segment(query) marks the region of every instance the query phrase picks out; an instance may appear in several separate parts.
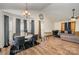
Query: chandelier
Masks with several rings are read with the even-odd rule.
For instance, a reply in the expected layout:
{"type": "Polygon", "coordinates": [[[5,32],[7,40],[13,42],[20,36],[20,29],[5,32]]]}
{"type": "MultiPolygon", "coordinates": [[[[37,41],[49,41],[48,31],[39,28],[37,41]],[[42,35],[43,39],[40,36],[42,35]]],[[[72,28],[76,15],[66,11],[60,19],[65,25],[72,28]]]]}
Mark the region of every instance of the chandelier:
{"type": "Polygon", "coordinates": [[[30,12],[29,13],[26,9],[24,12],[23,10],[23,15],[26,16],[30,16],[31,15],[30,12]]]}
{"type": "Polygon", "coordinates": [[[31,15],[29,11],[28,12],[28,7],[26,3],[26,8],[23,12],[23,16],[25,16],[27,18],[31,15]]]}

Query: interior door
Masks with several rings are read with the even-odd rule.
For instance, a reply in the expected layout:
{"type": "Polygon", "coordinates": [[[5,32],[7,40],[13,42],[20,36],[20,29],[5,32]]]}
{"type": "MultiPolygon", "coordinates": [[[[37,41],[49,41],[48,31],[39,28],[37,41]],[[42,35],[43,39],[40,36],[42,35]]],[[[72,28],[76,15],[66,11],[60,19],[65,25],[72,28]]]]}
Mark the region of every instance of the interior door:
{"type": "Polygon", "coordinates": [[[20,19],[16,19],[16,34],[19,35],[20,35],[20,19]]]}
{"type": "Polygon", "coordinates": [[[10,46],[9,45],[9,16],[5,15],[4,16],[4,47],[10,46]]]}

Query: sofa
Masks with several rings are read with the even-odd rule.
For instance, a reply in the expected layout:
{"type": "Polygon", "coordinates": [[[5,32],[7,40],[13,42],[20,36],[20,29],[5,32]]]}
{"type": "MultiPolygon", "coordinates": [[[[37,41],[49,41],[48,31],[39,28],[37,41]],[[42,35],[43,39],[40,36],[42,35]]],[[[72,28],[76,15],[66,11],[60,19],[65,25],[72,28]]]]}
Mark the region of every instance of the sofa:
{"type": "Polygon", "coordinates": [[[74,35],[75,34],[73,34],[61,33],[60,36],[61,39],[64,40],[72,42],[79,43],[79,37],[74,35]]]}

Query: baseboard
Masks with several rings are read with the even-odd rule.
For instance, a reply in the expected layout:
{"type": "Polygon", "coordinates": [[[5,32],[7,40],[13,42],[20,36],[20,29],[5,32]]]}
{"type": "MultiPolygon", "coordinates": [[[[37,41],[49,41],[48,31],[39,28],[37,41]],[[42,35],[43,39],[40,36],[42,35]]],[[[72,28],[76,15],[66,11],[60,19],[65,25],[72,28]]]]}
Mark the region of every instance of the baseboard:
{"type": "Polygon", "coordinates": [[[44,35],[47,36],[52,36],[52,32],[45,32],[44,35]]]}

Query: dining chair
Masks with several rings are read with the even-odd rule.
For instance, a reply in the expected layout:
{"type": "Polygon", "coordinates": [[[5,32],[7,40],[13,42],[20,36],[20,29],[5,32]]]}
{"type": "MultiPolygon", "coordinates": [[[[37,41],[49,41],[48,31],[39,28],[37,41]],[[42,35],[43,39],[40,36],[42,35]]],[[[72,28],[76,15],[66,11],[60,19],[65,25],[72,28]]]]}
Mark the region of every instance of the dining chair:
{"type": "Polygon", "coordinates": [[[14,46],[15,46],[17,50],[24,49],[25,49],[25,45],[24,47],[25,41],[25,37],[24,36],[20,36],[18,37],[14,37],[14,42],[15,42],[14,46]]]}

